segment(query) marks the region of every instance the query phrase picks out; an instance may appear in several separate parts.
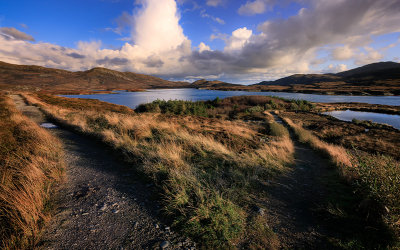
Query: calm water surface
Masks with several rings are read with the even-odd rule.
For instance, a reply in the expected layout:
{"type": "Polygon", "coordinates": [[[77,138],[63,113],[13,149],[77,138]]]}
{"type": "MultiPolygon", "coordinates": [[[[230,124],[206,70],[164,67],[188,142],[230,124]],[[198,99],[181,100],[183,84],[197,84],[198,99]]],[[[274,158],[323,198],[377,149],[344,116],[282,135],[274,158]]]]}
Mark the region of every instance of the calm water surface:
{"type": "Polygon", "coordinates": [[[398,115],[394,115],[384,114],[369,112],[363,112],[347,110],[345,111],[337,111],[325,112],[324,114],[330,115],[344,121],[351,121],[354,119],[372,121],[377,123],[381,123],[390,125],[398,129],[400,129],[400,116],[398,115]]]}
{"type": "Polygon", "coordinates": [[[338,102],[356,102],[374,104],[379,104],[400,106],[400,96],[350,96],[328,95],[305,94],[297,93],[275,92],[258,92],[236,91],[201,90],[197,89],[157,89],[153,90],[149,90],[145,92],[128,92],[118,91],[117,94],[104,94],[82,95],[65,95],[66,97],[87,98],[97,99],[115,104],[124,105],[135,109],[139,104],[151,102],[158,99],[169,100],[175,100],[173,99],[194,101],[203,100],[212,100],[217,97],[222,98],[245,95],[256,95],[275,96],[290,99],[300,99],[315,102],[329,103],[338,102]]]}

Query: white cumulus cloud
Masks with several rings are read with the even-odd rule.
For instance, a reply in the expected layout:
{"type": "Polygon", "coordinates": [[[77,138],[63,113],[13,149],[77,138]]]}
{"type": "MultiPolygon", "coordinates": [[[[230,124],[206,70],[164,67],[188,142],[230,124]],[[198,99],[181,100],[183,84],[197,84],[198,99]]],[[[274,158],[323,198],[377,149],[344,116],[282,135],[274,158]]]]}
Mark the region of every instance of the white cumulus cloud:
{"type": "Polygon", "coordinates": [[[204,51],[211,51],[211,48],[207,45],[205,43],[201,42],[198,47],[198,50],[200,53],[204,51]]]}
{"type": "Polygon", "coordinates": [[[237,29],[236,30],[232,32],[232,36],[226,40],[226,45],[224,49],[226,51],[236,51],[242,49],[244,45],[248,42],[252,35],[252,30],[250,30],[245,27],[237,29]]]}
{"type": "Polygon", "coordinates": [[[134,25],[132,34],[132,38],[136,45],[146,50],[153,52],[161,52],[175,49],[183,43],[187,39],[183,33],[183,30],[179,23],[180,18],[177,11],[177,6],[175,0],[147,0],[143,2],[143,8],[138,12],[134,18],[134,25]]]}

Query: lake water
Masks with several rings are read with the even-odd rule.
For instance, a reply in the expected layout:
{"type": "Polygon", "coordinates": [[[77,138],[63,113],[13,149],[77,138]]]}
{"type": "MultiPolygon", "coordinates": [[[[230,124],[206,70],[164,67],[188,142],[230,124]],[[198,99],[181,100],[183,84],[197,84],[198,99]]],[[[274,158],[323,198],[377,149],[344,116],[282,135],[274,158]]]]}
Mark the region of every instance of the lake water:
{"type": "Polygon", "coordinates": [[[369,112],[363,112],[347,110],[345,111],[337,111],[325,112],[324,114],[330,115],[344,121],[351,121],[354,119],[372,121],[377,123],[381,123],[390,125],[398,129],[400,129],[400,116],[398,115],[393,115],[377,113],[369,112]]]}
{"type": "Polygon", "coordinates": [[[81,95],[63,95],[67,97],[86,98],[97,99],[103,101],[126,106],[133,108],[136,108],[139,104],[151,102],[158,99],[169,100],[175,100],[173,99],[194,101],[203,100],[212,100],[217,97],[222,98],[245,95],[256,95],[275,96],[290,99],[300,99],[315,102],[329,103],[338,102],[356,102],[374,104],[379,104],[400,106],[400,96],[351,96],[329,95],[304,94],[300,93],[274,92],[258,92],[236,91],[200,90],[202,89],[155,89],[153,90],[148,90],[144,92],[131,92],[117,91],[118,94],[103,94],[81,95]]]}

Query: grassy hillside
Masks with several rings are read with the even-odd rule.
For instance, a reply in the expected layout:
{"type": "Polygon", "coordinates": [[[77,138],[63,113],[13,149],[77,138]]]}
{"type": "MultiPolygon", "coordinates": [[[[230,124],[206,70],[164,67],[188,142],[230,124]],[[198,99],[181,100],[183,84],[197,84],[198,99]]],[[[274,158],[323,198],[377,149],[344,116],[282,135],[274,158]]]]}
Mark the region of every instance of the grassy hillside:
{"type": "Polygon", "coordinates": [[[42,66],[17,65],[0,62],[0,89],[26,90],[64,91],[72,90],[79,91],[95,90],[130,89],[164,88],[173,87],[180,87],[186,84],[168,81],[163,79],[147,75],[128,72],[120,72],[103,68],[94,68],[90,70],[78,72],[73,72],[64,70],[41,67],[42,66]]]}

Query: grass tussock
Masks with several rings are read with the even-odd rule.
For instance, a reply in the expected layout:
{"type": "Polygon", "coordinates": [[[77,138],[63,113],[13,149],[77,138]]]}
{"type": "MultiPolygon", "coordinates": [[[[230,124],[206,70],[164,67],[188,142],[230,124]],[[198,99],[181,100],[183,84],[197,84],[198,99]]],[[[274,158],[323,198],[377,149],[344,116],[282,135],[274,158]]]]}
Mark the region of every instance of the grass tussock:
{"type": "Polygon", "coordinates": [[[362,208],[369,218],[370,219],[378,219],[382,218],[394,231],[400,239],[400,162],[389,156],[381,155],[373,155],[358,151],[353,151],[352,155],[353,161],[356,166],[353,170],[355,176],[357,176],[354,182],[361,193],[368,194],[368,198],[362,208]]]}
{"type": "Polygon", "coordinates": [[[60,142],[46,131],[20,114],[16,109],[11,99],[3,95],[0,98],[0,142],[0,217],[0,248],[5,249],[15,249],[32,248],[35,244],[37,240],[44,222],[49,218],[49,197],[53,189],[53,185],[61,178],[63,171],[63,152],[60,142]]]}
{"type": "MultiPolygon", "coordinates": [[[[272,241],[276,241],[271,230],[259,221],[250,220],[255,217],[254,200],[260,192],[258,184],[286,169],[285,166],[293,160],[294,147],[287,133],[280,125],[251,123],[237,120],[232,121],[194,116],[175,116],[175,112],[153,113],[151,108],[140,114],[128,114],[106,111],[99,112],[87,111],[78,111],[57,105],[59,98],[54,96],[50,103],[40,97],[26,96],[27,100],[39,106],[60,121],[76,127],[82,132],[97,136],[123,154],[126,161],[131,163],[134,169],[144,174],[154,182],[164,197],[164,212],[173,219],[173,225],[198,241],[204,246],[213,248],[232,247],[245,241],[258,247],[269,247],[272,241]],[[271,133],[260,133],[268,130],[275,131],[271,133]]],[[[179,104],[191,105],[183,101],[179,104]]],[[[188,110],[196,110],[195,105],[188,110]]]]}
{"type": "Polygon", "coordinates": [[[309,144],[312,148],[328,156],[332,161],[336,165],[340,167],[342,171],[346,171],[347,168],[351,168],[352,164],[351,160],[346,151],[343,147],[327,143],[321,140],[310,132],[310,131],[303,128],[301,124],[295,124],[291,119],[284,117],[283,119],[293,130],[301,142],[309,144]]]}

